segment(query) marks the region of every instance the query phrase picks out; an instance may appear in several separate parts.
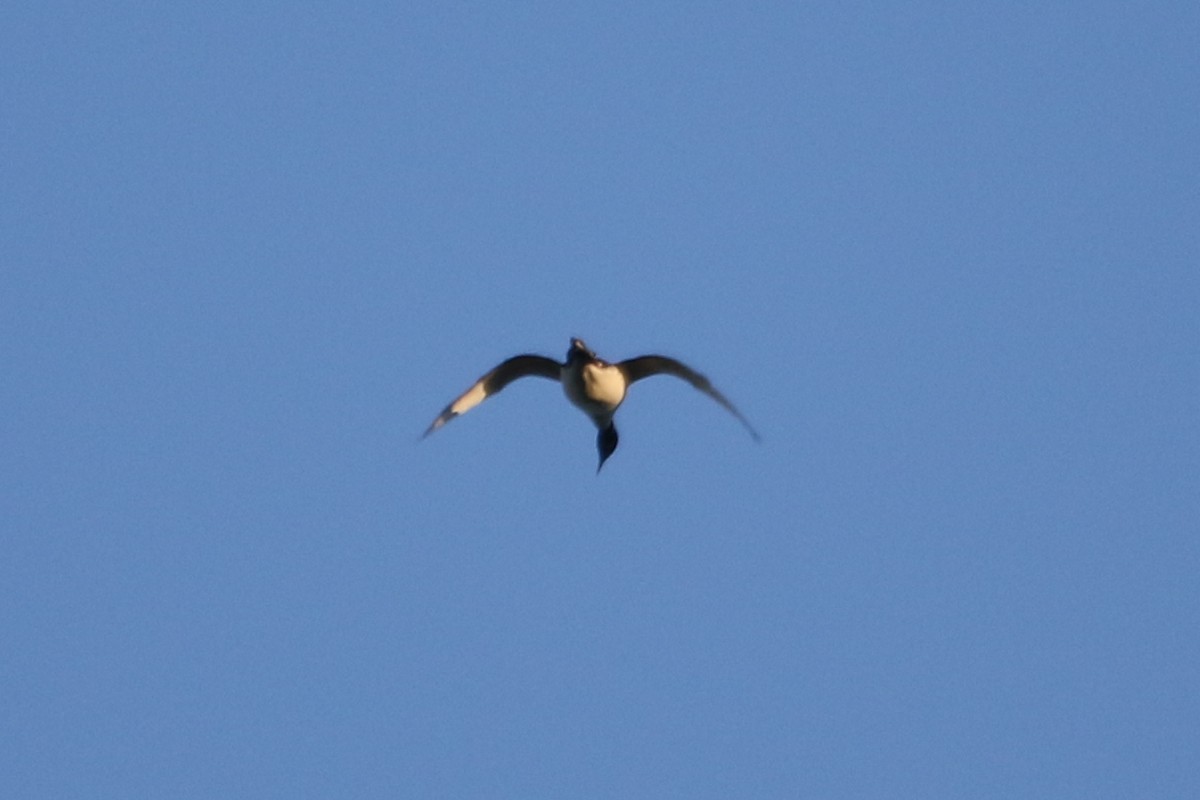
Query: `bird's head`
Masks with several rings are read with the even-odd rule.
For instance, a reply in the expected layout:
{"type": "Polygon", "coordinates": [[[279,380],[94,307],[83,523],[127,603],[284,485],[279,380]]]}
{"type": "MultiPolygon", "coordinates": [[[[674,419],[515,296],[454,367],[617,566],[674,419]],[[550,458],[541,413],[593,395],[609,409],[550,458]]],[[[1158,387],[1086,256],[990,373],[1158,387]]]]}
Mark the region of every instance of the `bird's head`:
{"type": "Polygon", "coordinates": [[[595,353],[588,348],[585,342],[581,339],[576,337],[571,339],[570,347],[567,354],[567,360],[571,361],[578,358],[595,359],[595,353]]]}

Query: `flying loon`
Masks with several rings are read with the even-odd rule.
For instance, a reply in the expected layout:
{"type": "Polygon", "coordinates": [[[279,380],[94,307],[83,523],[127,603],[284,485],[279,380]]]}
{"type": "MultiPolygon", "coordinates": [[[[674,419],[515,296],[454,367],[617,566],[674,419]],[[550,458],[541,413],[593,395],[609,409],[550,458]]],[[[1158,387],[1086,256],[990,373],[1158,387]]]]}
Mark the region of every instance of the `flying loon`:
{"type": "Polygon", "coordinates": [[[686,381],[724,407],[743,424],[755,441],[760,441],[759,435],[745,418],[727,398],[714,388],[707,378],[679,361],[662,355],[644,355],[613,364],[600,359],[580,338],[572,338],[564,364],[540,355],[523,354],[509,358],[485,374],[443,410],[424,433],[422,439],[457,416],[465,413],[519,378],[534,376],[559,382],[568,400],[587,415],[598,429],[597,444],[599,455],[598,472],[617,447],[618,437],[613,421],[614,414],[625,399],[629,387],[638,380],[660,374],[671,375],[686,381]]]}

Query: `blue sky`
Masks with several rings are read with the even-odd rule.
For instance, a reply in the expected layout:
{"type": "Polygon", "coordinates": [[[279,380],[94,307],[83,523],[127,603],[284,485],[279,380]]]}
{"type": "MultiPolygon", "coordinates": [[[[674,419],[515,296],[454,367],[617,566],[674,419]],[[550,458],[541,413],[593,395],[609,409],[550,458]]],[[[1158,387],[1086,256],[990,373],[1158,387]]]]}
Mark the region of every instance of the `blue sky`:
{"type": "Polygon", "coordinates": [[[4,517],[0,574],[0,779],[6,797],[1191,798],[1200,795],[1200,542],[1200,52],[1192,3],[335,4],[46,4],[0,11],[0,502],[4,517]],[[667,377],[638,384],[618,416],[622,446],[596,477],[593,427],[545,381],[520,382],[423,442],[417,438],[445,403],[501,358],[524,351],[561,357],[575,335],[610,359],[667,352],[705,371],[764,434],[760,445],[714,403],[667,377]]]}

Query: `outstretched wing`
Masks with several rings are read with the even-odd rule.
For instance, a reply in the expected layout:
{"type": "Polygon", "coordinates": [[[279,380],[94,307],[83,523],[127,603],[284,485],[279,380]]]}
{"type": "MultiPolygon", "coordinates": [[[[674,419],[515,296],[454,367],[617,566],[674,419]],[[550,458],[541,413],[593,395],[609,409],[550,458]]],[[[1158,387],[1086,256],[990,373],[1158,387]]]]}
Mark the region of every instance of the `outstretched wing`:
{"type": "Polygon", "coordinates": [[[534,376],[556,380],[560,379],[560,364],[549,358],[536,355],[519,355],[508,359],[481,377],[467,390],[445,408],[424,433],[422,439],[455,417],[467,412],[491,396],[499,392],[513,381],[523,377],[534,376]]]}
{"type": "Polygon", "coordinates": [[[708,378],[675,359],[659,355],[646,355],[623,361],[617,365],[630,383],[655,375],[662,374],[672,375],[688,382],[691,386],[707,395],[725,408],[741,422],[756,441],[761,441],[760,436],[746,419],[728,399],[713,387],[708,378]]]}

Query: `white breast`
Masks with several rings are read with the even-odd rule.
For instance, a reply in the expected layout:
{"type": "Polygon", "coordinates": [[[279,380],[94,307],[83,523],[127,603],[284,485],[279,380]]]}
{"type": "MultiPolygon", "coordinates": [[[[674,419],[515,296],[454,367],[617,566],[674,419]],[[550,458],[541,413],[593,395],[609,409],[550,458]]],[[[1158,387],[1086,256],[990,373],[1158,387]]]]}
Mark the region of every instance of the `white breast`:
{"type": "Polygon", "coordinates": [[[624,377],[616,366],[586,363],[577,371],[571,370],[565,374],[562,381],[564,392],[571,402],[591,417],[598,425],[606,424],[616,409],[624,399],[627,386],[624,377]]]}
{"type": "Polygon", "coordinates": [[[624,377],[616,366],[606,365],[588,364],[582,369],[585,394],[589,400],[613,410],[624,400],[626,389],[626,383],[624,377]]]}

